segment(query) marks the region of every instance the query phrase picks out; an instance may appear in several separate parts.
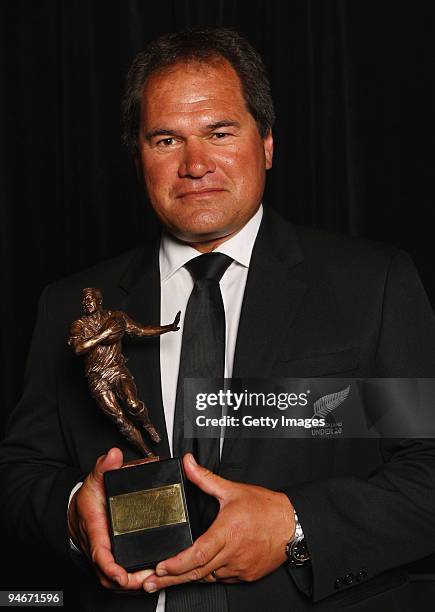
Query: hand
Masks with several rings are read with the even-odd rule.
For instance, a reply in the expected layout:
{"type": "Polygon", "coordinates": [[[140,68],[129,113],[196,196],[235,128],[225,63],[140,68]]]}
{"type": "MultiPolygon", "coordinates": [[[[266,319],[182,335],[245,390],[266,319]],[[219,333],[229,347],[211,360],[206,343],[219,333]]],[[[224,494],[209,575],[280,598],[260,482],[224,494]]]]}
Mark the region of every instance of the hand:
{"type": "Polygon", "coordinates": [[[179,310],[173,322],[170,326],[172,331],[176,331],[180,329],[180,328],[178,325],[180,320],[181,312],[179,310]]]}
{"type": "Polygon", "coordinates": [[[273,571],[286,561],[285,546],[293,536],[295,529],[293,507],[285,494],[257,486],[233,482],[218,476],[197,464],[192,455],[186,454],[183,461],[186,477],[208,494],[218,498],[220,509],[216,519],[208,530],[189,548],[175,556],[159,563],[156,568],[155,573],[144,581],[144,589],[149,593],[172,585],[204,579],[210,580],[212,570],[218,580],[224,582],[254,581],[273,571]]]}
{"type": "Polygon", "coordinates": [[[71,501],[68,512],[68,528],[71,539],[93,563],[102,586],[115,590],[128,590],[141,589],[145,578],[154,573],[154,570],[144,570],[128,574],[125,569],[115,563],[111,550],[103,477],[104,472],[122,467],[123,461],[123,455],[120,449],[114,448],[105,455],[99,457],[93,470],[85,480],[81,488],[76,492],[71,501]]]}

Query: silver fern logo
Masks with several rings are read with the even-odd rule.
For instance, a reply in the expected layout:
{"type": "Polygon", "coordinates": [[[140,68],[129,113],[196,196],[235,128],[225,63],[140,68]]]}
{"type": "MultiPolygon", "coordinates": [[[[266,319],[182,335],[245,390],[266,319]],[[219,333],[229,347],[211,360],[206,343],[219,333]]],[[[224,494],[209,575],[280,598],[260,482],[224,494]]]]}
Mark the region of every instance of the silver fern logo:
{"type": "Polygon", "coordinates": [[[339,391],[324,395],[314,402],[313,409],[313,417],[318,418],[325,418],[329,415],[331,415],[332,422],[327,422],[324,427],[318,428],[313,428],[311,432],[313,436],[339,436],[343,433],[342,424],[335,421],[331,413],[347,399],[350,393],[351,385],[348,385],[347,387],[339,391]]]}
{"type": "Polygon", "coordinates": [[[336,392],[323,396],[316,401],[313,406],[314,412],[313,416],[319,418],[324,418],[331,412],[345,401],[349,394],[350,390],[350,385],[344,389],[340,391],[336,392]]]}

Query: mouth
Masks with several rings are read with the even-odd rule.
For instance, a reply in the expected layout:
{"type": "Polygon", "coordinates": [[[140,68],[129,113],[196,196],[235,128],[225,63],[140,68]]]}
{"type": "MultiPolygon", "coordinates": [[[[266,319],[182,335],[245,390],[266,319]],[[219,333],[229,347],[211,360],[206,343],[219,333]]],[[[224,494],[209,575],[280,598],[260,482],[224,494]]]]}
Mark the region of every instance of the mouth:
{"type": "Polygon", "coordinates": [[[186,198],[200,198],[212,196],[213,194],[225,191],[224,189],[216,188],[204,188],[206,189],[196,190],[184,191],[177,195],[177,199],[186,198]]]}

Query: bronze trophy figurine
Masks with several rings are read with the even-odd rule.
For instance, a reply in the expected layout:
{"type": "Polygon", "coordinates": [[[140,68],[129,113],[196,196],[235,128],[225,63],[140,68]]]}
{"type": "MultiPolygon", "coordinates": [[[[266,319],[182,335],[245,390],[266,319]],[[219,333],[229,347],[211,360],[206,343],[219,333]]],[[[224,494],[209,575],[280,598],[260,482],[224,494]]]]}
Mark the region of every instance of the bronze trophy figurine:
{"type": "Polygon", "coordinates": [[[100,408],[116,425],[123,436],[141,451],[145,457],[155,457],[155,455],[145,443],[138,425],[147,431],[152,441],[156,443],[160,442],[160,436],[149,419],[147,407],[137,396],[137,391],[134,379],[126,365],[126,360],[122,353],[121,341],[125,334],[143,337],[155,337],[171,331],[179,330],[180,311],[176,316],[173,323],[165,326],[146,326],[135,322],[125,313],[121,311],[103,310],[102,305],[102,292],[95,288],[86,288],[82,290],[83,297],[82,301],[84,316],[72,324],[68,343],[73,349],[76,355],[84,355],[85,363],[85,371],[91,393],[100,408]]]}
{"type": "Polygon", "coordinates": [[[145,458],[127,463],[119,470],[104,473],[112,548],[115,560],[128,571],[135,571],[142,568],[154,567],[159,561],[172,556],[192,544],[192,535],[186,502],[181,464],[178,458],[160,460],[144,441],[140,427],[144,429],[154,443],[160,442],[160,436],[150,420],[147,407],[138,397],[134,378],[126,366],[126,359],[122,353],[122,340],[125,334],[143,337],[155,337],[171,331],[179,330],[180,311],[171,324],[162,326],[146,326],[133,321],[125,312],[102,309],[103,294],[98,288],[85,288],[82,292],[82,303],[84,315],[72,323],[68,343],[77,355],[84,355],[85,371],[91,394],[102,411],[115,424],[124,438],[136,447],[145,458]]]}

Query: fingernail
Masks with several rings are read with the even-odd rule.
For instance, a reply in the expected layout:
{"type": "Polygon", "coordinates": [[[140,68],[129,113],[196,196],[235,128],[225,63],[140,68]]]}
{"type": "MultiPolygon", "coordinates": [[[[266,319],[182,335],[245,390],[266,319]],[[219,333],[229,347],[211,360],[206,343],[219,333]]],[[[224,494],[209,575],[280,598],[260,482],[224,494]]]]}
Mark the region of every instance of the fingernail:
{"type": "Polygon", "coordinates": [[[168,575],[168,571],[163,566],[161,567],[158,566],[156,569],[156,572],[157,576],[164,576],[168,575]]]}
{"type": "Polygon", "coordinates": [[[198,465],[197,464],[195,459],[193,455],[191,454],[189,454],[188,459],[189,463],[194,466],[198,465]]]}
{"type": "Polygon", "coordinates": [[[122,580],[120,576],[116,575],[112,577],[112,580],[116,582],[121,586],[122,586],[122,580]]]}
{"type": "Polygon", "coordinates": [[[157,589],[156,584],[154,583],[145,583],[144,586],[145,590],[149,593],[152,593],[156,591],[157,589]]]}
{"type": "Polygon", "coordinates": [[[148,570],[142,570],[142,575],[144,580],[145,580],[151,576],[155,574],[155,570],[154,569],[150,569],[148,570]]]}

